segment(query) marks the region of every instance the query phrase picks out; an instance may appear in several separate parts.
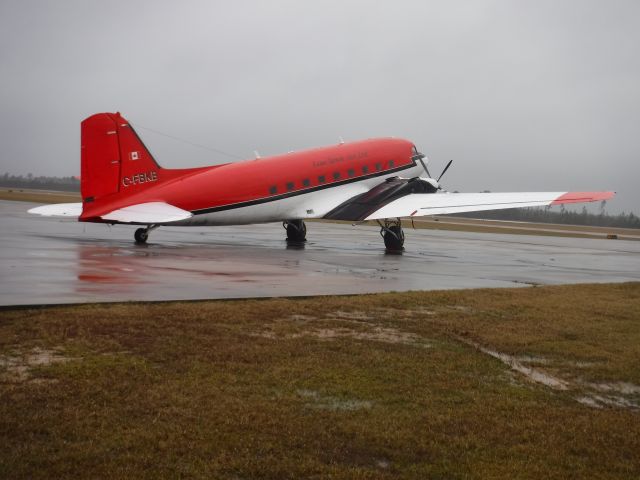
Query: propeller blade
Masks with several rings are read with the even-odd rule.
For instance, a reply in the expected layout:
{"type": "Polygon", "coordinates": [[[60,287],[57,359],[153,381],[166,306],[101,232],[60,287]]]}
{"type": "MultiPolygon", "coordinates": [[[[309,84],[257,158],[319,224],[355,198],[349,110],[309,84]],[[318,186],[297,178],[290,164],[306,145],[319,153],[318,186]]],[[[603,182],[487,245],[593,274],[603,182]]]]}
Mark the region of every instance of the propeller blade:
{"type": "Polygon", "coordinates": [[[451,165],[453,161],[454,160],[450,160],[438,178],[437,180],[438,184],[440,180],[451,165]]]}
{"type": "Polygon", "coordinates": [[[423,162],[422,158],[418,158],[418,159],[422,165],[428,177],[431,178],[431,176],[425,163],[423,162]]]}

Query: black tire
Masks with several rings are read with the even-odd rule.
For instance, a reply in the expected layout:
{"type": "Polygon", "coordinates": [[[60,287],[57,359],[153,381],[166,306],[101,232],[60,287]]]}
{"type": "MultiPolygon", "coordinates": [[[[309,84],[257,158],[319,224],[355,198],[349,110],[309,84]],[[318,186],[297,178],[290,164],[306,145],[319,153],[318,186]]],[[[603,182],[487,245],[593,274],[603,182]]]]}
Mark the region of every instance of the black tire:
{"type": "Polygon", "coordinates": [[[402,251],[404,243],[404,234],[403,229],[399,226],[391,226],[384,234],[384,241],[386,249],[390,251],[402,251]]]}
{"type": "Polygon", "coordinates": [[[286,230],[287,234],[287,241],[296,242],[306,242],[306,225],[303,220],[288,221],[286,230]]]}
{"type": "Polygon", "coordinates": [[[148,237],[148,233],[147,229],[143,228],[139,228],[135,231],[134,236],[136,244],[145,244],[147,241],[148,237]]]}

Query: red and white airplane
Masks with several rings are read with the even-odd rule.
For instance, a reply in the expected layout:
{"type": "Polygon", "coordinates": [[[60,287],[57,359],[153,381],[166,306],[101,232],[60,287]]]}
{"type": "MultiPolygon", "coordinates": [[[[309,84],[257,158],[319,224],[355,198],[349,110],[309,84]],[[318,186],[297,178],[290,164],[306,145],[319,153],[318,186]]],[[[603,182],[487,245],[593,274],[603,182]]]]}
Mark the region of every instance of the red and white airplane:
{"type": "Polygon", "coordinates": [[[47,205],[31,209],[30,213],[51,216],[77,217],[80,222],[142,225],[135,232],[136,243],[146,243],[150,231],[160,226],[195,226],[249,224],[282,221],[289,241],[301,242],[306,240],[305,219],[319,218],[354,221],[377,220],[385,245],[389,250],[402,250],[404,241],[401,219],[427,215],[599,201],[613,198],[614,192],[451,193],[442,190],[439,181],[451,162],[436,180],[428,173],[426,157],[410,141],[393,138],[372,139],[222,165],[185,169],[165,169],[160,167],[142,142],[129,122],[118,113],[99,113],[86,118],[81,125],[81,203],[47,205]]]}

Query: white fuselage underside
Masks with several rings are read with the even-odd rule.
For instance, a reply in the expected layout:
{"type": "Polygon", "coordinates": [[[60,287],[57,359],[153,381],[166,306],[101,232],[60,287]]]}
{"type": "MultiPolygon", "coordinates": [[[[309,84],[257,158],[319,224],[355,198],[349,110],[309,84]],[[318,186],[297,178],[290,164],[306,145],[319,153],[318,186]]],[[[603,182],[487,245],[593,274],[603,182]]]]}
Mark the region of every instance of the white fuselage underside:
{"type": "Polygon", "coordinates": [[[287,220],[321,218],[336,207],[357,195],[364,193],[389,178],[400,176],[408,178],[419,176],[424,171],[421,167],[413,166],[401,172],[395,172],[364,180],[301,194],[278,200],[208,213],[195,215],[188,219],[170,223],[166,225],[193,226],[207,226],[249,224],[276,222],[287,220]]]}

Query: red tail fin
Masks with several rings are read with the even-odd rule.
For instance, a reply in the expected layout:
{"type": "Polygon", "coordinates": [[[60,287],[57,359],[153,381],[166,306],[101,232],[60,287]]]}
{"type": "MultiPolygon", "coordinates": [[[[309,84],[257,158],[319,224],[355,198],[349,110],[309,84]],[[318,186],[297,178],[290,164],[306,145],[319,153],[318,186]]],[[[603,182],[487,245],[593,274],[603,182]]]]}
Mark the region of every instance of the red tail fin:
{"type": "Polygon", "coordinates": [[[134,193],[157,183],[166,171],[159,166],[128,122],[118,113],[101,113],[90,116],[81,123],[81,192],[84,203],[91,202],[103,197],[120,193],[134,193]]]}

